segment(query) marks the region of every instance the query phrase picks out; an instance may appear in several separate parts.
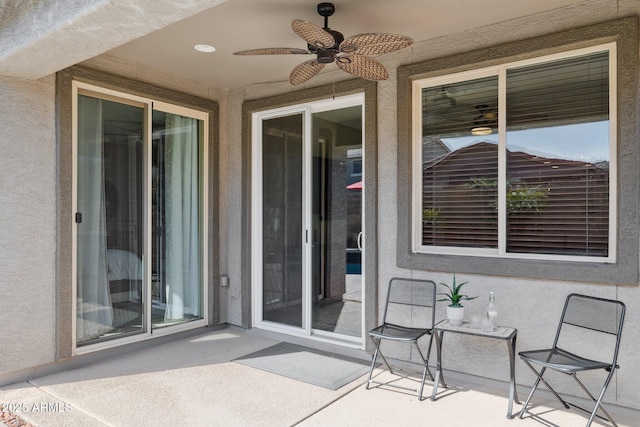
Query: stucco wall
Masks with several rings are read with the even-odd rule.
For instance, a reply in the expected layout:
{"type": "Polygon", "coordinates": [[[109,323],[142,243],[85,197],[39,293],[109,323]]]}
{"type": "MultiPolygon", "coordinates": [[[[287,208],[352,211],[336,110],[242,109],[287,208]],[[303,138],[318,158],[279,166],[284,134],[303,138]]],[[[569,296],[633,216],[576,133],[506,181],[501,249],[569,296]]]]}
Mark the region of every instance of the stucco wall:
{"type": "MultiPolygon", "coordinates": [[[[221,161],[221,180],[224,179],[226,185],[221,190],[221,216],[225,221],[221,228],[221,264],[221,268],[229,277],[229,287],[221,288],[220,296],[221,300],[221,320],[234,325],[243,325],[242,315],[243,311],[242,306],[243,302],[241,276],[242,232],[242,196],[243,192],[242,169],[242,103],[244,99],[244,90],[233,90],[228,92],[226,115],[226,137],[221,137],[220,157],[221,161]]],[[[251,295],[244,295],[244,301],[250,300],[251,295]]]]}
{"type": "Polygon", "coordinates": [[[54,326],[55,304],[55,260],[56,166],[54,105],[54,76],[37,81],[0,77],[0,312],[2,316],[2,325],[0,329],[0,375],[4,372],[22,369],[52,361],[55,357],[54,326]]]}

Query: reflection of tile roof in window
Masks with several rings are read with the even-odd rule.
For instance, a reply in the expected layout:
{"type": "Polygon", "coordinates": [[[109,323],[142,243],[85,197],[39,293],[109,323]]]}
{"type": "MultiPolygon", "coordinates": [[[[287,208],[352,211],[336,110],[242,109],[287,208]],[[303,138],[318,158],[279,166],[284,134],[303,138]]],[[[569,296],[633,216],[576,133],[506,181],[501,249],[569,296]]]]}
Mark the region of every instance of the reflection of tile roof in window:
{"type": "Polygon", "coordinates": [[[438,138],[427,138],[426,141],[423,141],[422,148],[423,166],[423,170],[427,168],[436,163],[453,151],[449,145],[444,141],[438,138]]]}
{"type": "MultiPolygon", "coordinates": [[[[582,161],[570,160],[534,155],[521,151],[507,150],[508,160],[507,167],[509,172],[517,172],[518,176],[527,175],[539,177],[540,166],[546,169],[545,176],[573,174],[582,175],[584,170],[588,168],[597,173],[599,171],[608,175],[609,162],[590,163],[582,161]],[[562,169],[562,171],[554,172],[550,169],[562,169]],[[526,162],[529,166],[522,166],[526,162]]],[[[443,167],[449,162],[465,160],[470,166],[489,163],[497,163],[497,146],[489,142],[479,142],[451,152],[444,153],[427,161],[423,162],[423,170],[436,166],[443,167]],[[496,153],[490,155],[487,153],[496,153]]],[[[465,173],[470,176],[478,174],[478,169],[485,170],[485,167],[469,167],[465,173]]]]}

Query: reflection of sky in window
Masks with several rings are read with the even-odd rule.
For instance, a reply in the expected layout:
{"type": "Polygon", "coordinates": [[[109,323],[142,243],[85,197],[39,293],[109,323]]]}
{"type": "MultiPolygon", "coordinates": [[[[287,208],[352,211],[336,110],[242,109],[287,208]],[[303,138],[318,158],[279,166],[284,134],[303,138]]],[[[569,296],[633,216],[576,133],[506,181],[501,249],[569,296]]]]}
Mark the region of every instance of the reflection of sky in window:
{"type": "MultiPolygon", "coordinates": [[[[596,163],[609,160],[609,136],[608,121],[586,123],[513,131],[507,132],[507,145],[509,150],[526,152],[532,155],[543,157],[582,161],[596,163]]],[[[498,134],[483,136],[470,136],[451,138],[442,138],[443,142],[453,151],[480,142],[498,143],[498,134]]]]}

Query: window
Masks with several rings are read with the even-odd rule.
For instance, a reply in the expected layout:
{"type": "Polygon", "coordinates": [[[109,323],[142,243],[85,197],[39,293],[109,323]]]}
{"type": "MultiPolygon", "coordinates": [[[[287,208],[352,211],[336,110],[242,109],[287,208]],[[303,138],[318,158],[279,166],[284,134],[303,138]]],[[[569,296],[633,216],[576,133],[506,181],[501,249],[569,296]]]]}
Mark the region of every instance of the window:
{"type": "Polygon", "coordinates": [[[601,46],[468,72],[414,81],[412,90],[414,112],[413,169],[413,251],[420,253],[610,262],[616,261],[616,164],[615,55],[615,44],[601,46]]]}

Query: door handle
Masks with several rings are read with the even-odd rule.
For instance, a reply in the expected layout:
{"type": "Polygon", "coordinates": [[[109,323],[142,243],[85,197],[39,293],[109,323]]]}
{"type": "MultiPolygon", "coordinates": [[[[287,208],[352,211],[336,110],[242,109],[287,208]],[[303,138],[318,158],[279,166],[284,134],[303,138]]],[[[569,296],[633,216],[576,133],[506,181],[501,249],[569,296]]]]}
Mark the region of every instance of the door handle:
{"type": "Polygon", "coordinates": [[[357,246],[360,251],[363,251],[362,243],[363,233],[361,232],[359,232],[357,238],[357,246]]]}

